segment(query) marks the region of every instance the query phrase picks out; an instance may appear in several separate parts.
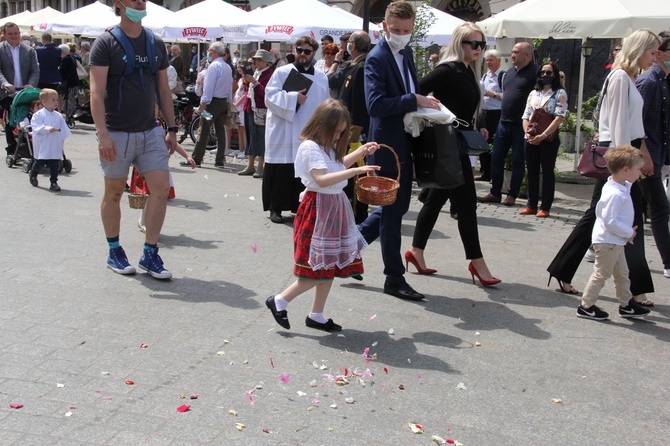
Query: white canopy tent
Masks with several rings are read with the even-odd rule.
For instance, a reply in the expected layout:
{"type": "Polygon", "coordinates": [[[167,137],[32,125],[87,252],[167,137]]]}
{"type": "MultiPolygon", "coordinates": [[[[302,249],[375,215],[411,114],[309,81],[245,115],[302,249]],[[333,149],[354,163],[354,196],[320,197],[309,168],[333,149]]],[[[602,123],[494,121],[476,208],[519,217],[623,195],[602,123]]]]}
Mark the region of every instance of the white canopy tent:
{"type": "MultiPolygon", "coordinates": [[[[563,0],[558,4],[552,0],[527,0],[477,24],[488,34],[498,38],[534,38],[581,39],[584,44],[588,38],[624,38],[634,31],[641,28],[649,28],[658,33],[664,30],[670,30],[670,1],[650,0],[563,0]]],[[[585,58],[581,56],[577,112],[577,129],[581,124],[581,118],[585,64],[585,58]]],[[[578,163],[580,145],[580,132],[576,133],[576,142],[575,171],[578,163]]]]}
{"type": "MultiPolygon", "coordinates": [[[[119,17],[114,14],[114,9],[100,2],[96,2],[62,15],[54,19],[36,23],[34,26],[34,31],[68,34],[75,34],[89,36],[98,36],[103,33],[106,29],[119,23],[119,17]]],[[[151,2],[147,2],[147,17],[142,21],[143,25],[155,31],[163,26],[169,19],[175,13],[151,2]]]]}
{"type": "Polygon", "coordinates": [[[256,9],[247,14],[246,39],[250,41],[256,41],[260,40],[294,42],[300,37],[306,35],[310,36],[318,41],[324,35],[330,35],[337,39],[345,34],[362,29],[362,19],[352,14],[348,17],[340,12],[334,12],[332,8],[316,0],[284,0],[267,7],[256,9]]]}
{"type": "MultiPolygon", "coordinates": [[[[30,21],[30,17],[34,14],[30,11],[25,9],[25,11],[0,19],[0,26],[2,26],[6,23],[11,22],[16,23],[22,31],[27,27],[21,25],[20,22],[27,19],[30,21]]],[[[29,29],[29,24],[28,27],[29,29]]]]}
{"type": "Polygon", "coordinates": [[[167,40],[211,40],[222,37],[227,41],[238,40],[244,37],[244,26],[247,22],[246,17],[249,13],[222,0],[205,0],[176,12],[156,30],[157,34],[167,40]]]}

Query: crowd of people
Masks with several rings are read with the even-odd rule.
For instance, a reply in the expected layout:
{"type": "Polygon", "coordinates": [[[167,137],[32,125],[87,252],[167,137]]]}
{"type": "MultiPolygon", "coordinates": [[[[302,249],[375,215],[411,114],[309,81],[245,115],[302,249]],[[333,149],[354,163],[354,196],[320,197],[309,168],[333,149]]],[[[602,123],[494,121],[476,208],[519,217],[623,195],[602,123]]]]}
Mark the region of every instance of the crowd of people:
{"type": "MultiPolygon", "coordinates": [[[[184,60],[178,45],[169,46],[140,24],[147,8],[144,2],[114,0],[119,32],[103,33],[90,48],[82,46],[80,61],[90,73],[91,108],[96,128],[105,189],[100,212],[109,249],[107,266],[119,275],[136,273],[119,242],[121,198],[131,165],[135,167],[151,191],[145,211],[146,238],[139,266],[157,279],[172,278],[157,251],[169,191],[168,156],[178,148],[168,72],[175,70],[181,78],[188,67],[200,92],[201,135],[208,135],[213,126],[217,139],[215,167],[223,168],[233,129],[237,129],[240,151],[247,157],[247,166],[237,174],[262,179],[263,208],[273,223],[284,223],[283,212],[294,212],[295,283],[282,292],[267,299],[266,304],[278,324],[289,329],[287,306],[297,296],[315,287],[312,309],[305,321],[306,326],[331,332],[342,328],[322,313],[334,277],[362,278],[362,250],[379,238],[384,269],[384,293],[414,302],[425,298],[405,278],[410,262],[422,276],[437,272],[426,264],[424,252],[442,208],[449,199],[473,281],[489,287],[501,282],[486,263],[477,223],[477,202],[515,206],[526,174],[529,198],[519,214],[548,219],[554,198],[554,168],[559,149],[558,130],[568,111],[568,97],[557,62],[546,60],[533,64],[533,47],[527,42],[518,42],[511,51],[512,69],[502,71],[500,52],[486,49],[486,34],[475,24],[467,21],[455,29],[449,43],[430,59],[431,72],[419,79],[409,43],[415,24],[415,10],[408,1],[390,2],[382,22],[383,38],[373,48],[368,34],[361,30],[342,37],[338,47],[329,35],[320,39],[322,59],[315,58],[320,44],[310,36],[299,37],[285,61],[276,50],[258,49],[246,59],[220,42],[211,42],[203,55],[192,45],[190,63],[184,60]],[[412,138],[404,131],[403,116],[423,108],[438,110],[444,104],[462,124],[482,134],[493,149],[479,158],[481,176],[475,176],[476,158],[469,156],[466,138],[458,138],[457,151],[463,178],[459,186],[450,189],[424,188],[418,198],[423,203],[416,222],[411,248],[402,254],[401,226],[412,196],[412,138]],[[396,201],[368,212],[368,206],[355,200],[353,177],[372,171],[385,178],[399,179],[396,201]],[[503,169],[511,149],[512,175],[509,190],[503,190],[503,169]],[[475,181],[491,181],[490,192],[483,197],[476,197],[475,181]],[[167,126],[167,135],[156,123],[156,100],[167,126]],[[139,64],[122,64],[131,47],[139,64]],[[391,146],[395,153],[380,146],[391,146]]],[[[613,177],[596,183],[590,206],[547,270],[565,294],[579,294],[571,284],[575,273],[589,247],[595,252],[595,269],[576,312],[579,317],[601,320],[609,316],[594,305],[605,280],[614,273],[621,317],[640,317],[648,313],[654,288],[644,250],[642,213],[648,207],[654,237],[664,263],[664,276],[670,277],[669,205],[662,183],[662,166],[669,164],[669,112],[670,34],[639,30],[631,34],[615,54],[602,89],[598,125],[600,144],[612,147],[606,159],[613,177]]],[[[77,47],[62,48],[57,71],[53,71],[56,50],[45,33],[43,40],[44,69],[33,49],[20,47],[21,67],[14,72],[12,52],[0,52],[0,81],[5,89],[37,85],[60,88],[67,103],[77,70],[77,47]]],[[[191,158],[182,164],[194,167],[203,164],[207,138],[199,137],[191,158]]],[[[15,48],[21,35],[4,25],[5,44],[15,48]]]]}

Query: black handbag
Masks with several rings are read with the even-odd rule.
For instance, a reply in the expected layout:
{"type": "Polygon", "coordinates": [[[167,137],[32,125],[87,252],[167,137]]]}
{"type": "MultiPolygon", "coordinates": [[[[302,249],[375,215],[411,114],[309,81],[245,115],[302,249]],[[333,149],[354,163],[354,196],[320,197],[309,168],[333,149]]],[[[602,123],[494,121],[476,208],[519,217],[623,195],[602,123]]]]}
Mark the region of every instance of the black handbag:
{"type": "Polygon", "coordinates": [[[463,185],[465,181],[461,166],[456,129],[450,124],[438,124],[424,129],[418,137],[412,139],[412,154],[415,172],[415,179],[420,187],[431,188],[452,189],[463,185]]]}
{"type": "Polygon", "coordinates": [[[600,146],[596,141],[586,142],[577,170],[583,176],[597,179],[606,180],[611,175],[607,167],[604,157],[605,154],[609,148],[609,146],[600,146]]]}
{"type": "Polygon", "coordinates": [[[459,135],[459,150],[461,154],[471,156],[477,156],[485,153],[489,153],[490,147],[486,139],[479,131],[467,130],[457,130],[457,134],[459,135]]]}

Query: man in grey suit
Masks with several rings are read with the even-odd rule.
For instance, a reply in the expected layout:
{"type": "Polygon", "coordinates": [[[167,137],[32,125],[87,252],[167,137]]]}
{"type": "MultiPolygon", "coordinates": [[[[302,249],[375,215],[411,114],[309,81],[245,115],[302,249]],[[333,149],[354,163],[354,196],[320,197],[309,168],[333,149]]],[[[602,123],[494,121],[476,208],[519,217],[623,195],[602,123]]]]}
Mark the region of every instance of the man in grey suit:
{"type": "MultiPolygon", "coordinates": [[[[5,39],[0,45],[0,86],[9,94],[0,101],[0,106],[8,112],[11,110],[11,104],[17,88],[23,88],[35,86],[39,80],[39,66],[34,48],[21,44],[21,34],[18,25],[12,22],[6,22],[2,28],[2,33],[5,39]]],[[[16,146],[16,139],[13,133],[14,128],[6,125],[7,154],[14,154],[16,146]]]]}

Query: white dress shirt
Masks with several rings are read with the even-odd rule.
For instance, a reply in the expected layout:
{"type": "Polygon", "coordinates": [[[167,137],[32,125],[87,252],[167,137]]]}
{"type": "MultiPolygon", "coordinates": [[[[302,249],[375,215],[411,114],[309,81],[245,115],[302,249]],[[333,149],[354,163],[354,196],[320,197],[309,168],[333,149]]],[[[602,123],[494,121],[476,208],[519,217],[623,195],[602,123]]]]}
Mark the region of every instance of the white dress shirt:
{"type": "MultiPolygon", "coordinates": [[[[602,189],[601,197],[596,206],[596,220],[592,234],[592,243],[605,243],[625,246],[627,242],[633,235],[634,209],[630,193],[631,183],[627,181],[625,185],[613,181],[611,176],[602,189]]],[[[642,227],[637,230],[643,230],[642,227]]]]}
{"type": "Polygon", "coordinates": [[[500,110],[502,102],[502,86],[498,84],[499,74],[502,70],[500,67],[495,73],[487,72],[480,81],[480,85],[482,89],[482,96],[483,100],[482,107],[483,110],[500,110]],[[498,97],[488,97],[484,95],[487,90],[498,93],[498,97]]]}
{"type": "Polygon", "coordinates": [[[227,99],[230,100],[232,95],[232,71],[229,65],[225,63],[222,57],[218,57],[212,61],[207,69],[203,89],[203,93],[201,99],[201,104],[209,104],[213,98],[227,99]]]}
{"type": "Polygon", "coordinates": [[[9,45],[12,56],[14,67],[14,79],[12,80],[14,87],[21,87],[24,85],[21,76],[20,53],[21,43],[15,47],[9,45]]]}

